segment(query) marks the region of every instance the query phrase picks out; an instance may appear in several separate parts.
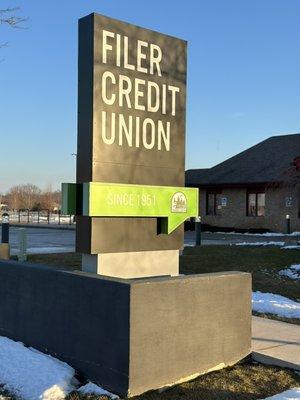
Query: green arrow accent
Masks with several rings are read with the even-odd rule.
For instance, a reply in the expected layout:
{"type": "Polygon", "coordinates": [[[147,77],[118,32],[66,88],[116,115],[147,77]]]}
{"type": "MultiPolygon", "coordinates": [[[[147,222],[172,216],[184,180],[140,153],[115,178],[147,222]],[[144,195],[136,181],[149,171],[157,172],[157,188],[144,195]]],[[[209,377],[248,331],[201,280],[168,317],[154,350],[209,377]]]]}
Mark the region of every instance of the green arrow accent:
{"type": "Polygon", "coordinates": [[[71,183],[62,183],[62,212],[65,214],[81,214],[81,202],[82,204],[82,215],[93,217],[155,217],[160,219],[159,224],[160,232],[169,234],[172,232],[188,218],[198,216],[198,189],[181,187],[151,186],[125,184],[103,183],[92,182],[83,184],[83,193],[82,190],[82,185],[71,183]]]}
{"type": "Polygon", "coordinates": [[[119,184],[90,182],[83,184],[83,215],[93,217],[153,217],[162,218],[161,229],[162,233],[170,234],[172,232],[188,218],[198,216],[198,189],[181,187],[149,186],[125,184],[119,184]]]}

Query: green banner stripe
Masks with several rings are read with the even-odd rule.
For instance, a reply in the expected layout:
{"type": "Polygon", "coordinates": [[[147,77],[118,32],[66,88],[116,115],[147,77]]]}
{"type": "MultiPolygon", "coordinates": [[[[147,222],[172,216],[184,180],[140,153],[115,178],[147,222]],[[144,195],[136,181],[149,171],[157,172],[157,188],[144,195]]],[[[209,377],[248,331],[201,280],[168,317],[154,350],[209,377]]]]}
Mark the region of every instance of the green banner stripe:
{"type": "Polygon", "coordinates": [[[168,219],[167,227],[165,233],[170,233],[188,218],[198,216],[198,189],[177,187],[154,186],[102,183],[91,182],[84,184],[83,195],[83,215],[90,216],[131,217],[160,217],[168,219]]]}
{"type": "MultiPolygon", "coordinates": [[[[163,219],[160,225],[162,228],[162,233],[171,233],[188,218],[198,216],[198,189],[181,187],[152,186],[124,184],[90,182],[83,184],[83,205],[82,214],[86,216],[95,217],[154,217],[163,219]]],[[[74,195],[74,184],[63,184],[63,207],[66,214],[73,213],[69,211],[76,209],[76,192],[74,195]]]]}

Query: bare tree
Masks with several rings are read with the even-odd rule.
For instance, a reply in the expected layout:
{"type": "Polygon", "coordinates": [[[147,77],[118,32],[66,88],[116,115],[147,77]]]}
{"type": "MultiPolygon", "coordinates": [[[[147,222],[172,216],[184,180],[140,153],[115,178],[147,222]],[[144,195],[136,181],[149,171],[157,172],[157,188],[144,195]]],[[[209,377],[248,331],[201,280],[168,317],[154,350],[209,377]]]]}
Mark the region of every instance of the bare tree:
{"type": "Polygon", "coordinates": [[[13,8],[0,9],[0,24],[7,25],[13,28],[23,28],[25,27],[21,24],[27,20],[27,18],[26,18],[15,15],[20,9],[19,7],[15,7],[13,8]]]}
{"type": "MultiPolygon", "coordinates": [[[[19,7],[13,7],[11,8],[0,9],[0,25],[5,25],[14,28],[24,29],[25,28],[23,24],[28,19],[17,15],[20,9],[19,7]]],[[[0,48],[5,46],[9,43],[7,42],[2,42],[4,43],[0,43],[0,48]]]]}
{"type": "Polygon", "coordinates": [[[61,196],[61,192],[59,191],[54,191],[51,184],[45,189],[47,190],[43,191],[40,197],[40,205],[42,209],[46,209],[52,211],[57,210],[60,208],[61,196]]]}
{"type": "Polygon", "coordinates": [[[17,210],[21,208],[21,199],[19,191],[19,186],[13,186],[8,192],[6,196],[8,205],[9,205],[9,208],[13,210],[17,210]]]}
{"type": "Polygon", "coordinates": [[[48,210],[52,211],[60,209],[61,197],[61,192],[58,190],[53,190],[51,185],[48,186],[45,191],[42,192],[36,185],[30,184],[24,185],[17,185],[12,187],[4,196],[5,202],[11,210],[29,209],[30,210],[48,210]]]}
{"type": "Polygon", "coordinates": [[[32,184],[27,184],[25,185],[18,185],[11,188],[7,194],[8,202],[10,209],[16,210],[23,209],[27,209],[31,210],[38,203],[40,199],[41,191],[38,187],[32,184]]]}
{"type": "Polygon", "coordinates": [[[32,209],[39,200],[39,198],[41,194],[41,190],[36,186],[32,184],[21,185],[22,201],[23,208],[28,209],[32,209]]]}
{"type": "Polygon", "coordinates": [[[42,208],[49,210],[52,210],[53,208],[53,191],[51,183],[50,186],[49,184],[44,192],[43,192],[41,196],[41,200],[42,208]]]}

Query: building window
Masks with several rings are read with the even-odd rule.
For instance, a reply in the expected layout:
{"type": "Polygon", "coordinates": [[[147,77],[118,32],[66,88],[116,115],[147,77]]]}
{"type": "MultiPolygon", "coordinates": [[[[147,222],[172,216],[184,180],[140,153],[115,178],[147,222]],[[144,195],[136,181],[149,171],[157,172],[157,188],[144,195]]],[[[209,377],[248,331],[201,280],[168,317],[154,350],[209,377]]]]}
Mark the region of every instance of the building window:
{"type": "Polygon", "coordinates": [[[217,200],[216,197],[216,193],[207,193],[207,207],[206,214],[209,215],[216,215],[216,204],[217,200]]]}
{"type": "Polygon", "coordinates": [[[221,198],[220,196],[222,192],[222,190],[214,190],[210,191],[207,191],[206,194],[206,215],[216,216],[216,215],[220,214],[220,209],[222,208],[221,203],[221,198]]]}
{"type": "Polygon", "coordinates": [[[265,193],[261,192],[248,192],[247,197],[247,214],[248,216],[259,217],[265,216],[265,193]]]}

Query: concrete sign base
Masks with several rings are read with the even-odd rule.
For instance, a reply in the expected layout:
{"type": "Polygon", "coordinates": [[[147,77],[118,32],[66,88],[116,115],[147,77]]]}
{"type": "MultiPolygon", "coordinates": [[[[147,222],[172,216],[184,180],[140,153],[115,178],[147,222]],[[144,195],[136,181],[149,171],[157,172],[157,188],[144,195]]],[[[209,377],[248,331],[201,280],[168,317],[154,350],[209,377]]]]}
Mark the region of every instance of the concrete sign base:
{"type": "Polygon", "coordinates": [[[165,250],[161,251],[147,251],[135,252],[113,253],[107,253],[94,255],[86,254],[82,254],[82,270],[85,272],[95,273],[106,276],[122,278],[126,279],[156,276],[177,276],[179,273],[179,250],[165,250]]]}
{"type": "Polygon", "coordinates": [[[42,266],[11,261],[0,261],[0,335],[20,341],[45,353],[49,353],[73,366],[80,374],[109,390],[122,396],[133,396],[149,390],[163,387],[193,378],[210,370],[234,364],[250,353],[251,337],[251,277],[249,273],[230,272],[189,276],[147,278],[130,280],[102,277],[98,275],[79,272],[68,272],[42,266]]]}
{"type": "Polygon", "coordinates": [[[4,260],[9,260],[10,258],[10,245],[7,243],[1,243],[0,246],[0,261],[1,259],[4,260]]]}

